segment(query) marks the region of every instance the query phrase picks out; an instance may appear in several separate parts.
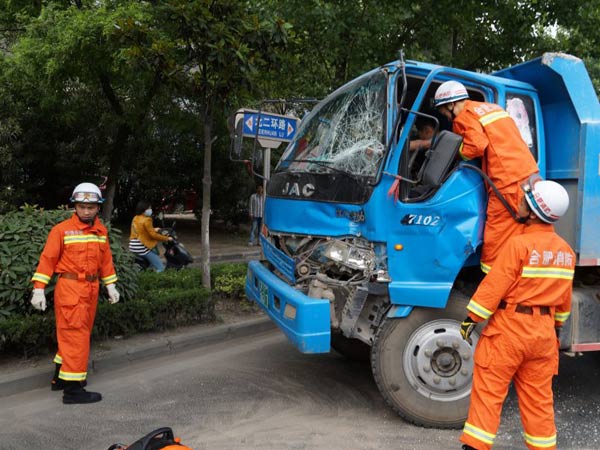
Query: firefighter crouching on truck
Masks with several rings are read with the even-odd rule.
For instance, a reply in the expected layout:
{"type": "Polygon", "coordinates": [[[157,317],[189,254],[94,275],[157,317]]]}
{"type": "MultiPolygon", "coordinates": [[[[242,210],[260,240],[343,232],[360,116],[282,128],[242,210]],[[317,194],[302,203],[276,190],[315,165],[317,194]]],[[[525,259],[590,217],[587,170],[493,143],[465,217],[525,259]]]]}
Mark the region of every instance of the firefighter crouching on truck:
{"type": "Polygon", "coordinates": [[[575,258],[573,250],[554,230],[553,225],[567,210],[569,202],[568,194],[562,186],[552,181],[543,181],[534,175],[522,187],[525,195],[519,206],[519,216],[527,219],[523,234],[511,237],[502,248],[492,268],[476,290],[467,307],[468,316],[461,325],[461,336],[470,343],[470,336],[477,322],[490,319],[482,332],[474,353],[474,372],[469,413],[460,439],[464,444],[462,449],[491,449],[499,426],[502,406],[512,379],[518,396],[525,443],[529,449],[556,449],[556,432],[553,407],[552,379],[558,372],[558,338],[560,329],[570,314],[575,258]]]}
{"type": "MultiPolygon", "coordinates": [[[[459,152],[463,160],[481,159],[482,169],[489,177],[512,208],[516,211],[523,195],[519,187],[529,176],[539,172],[537,164],[521,135],[516,124],[506,111],[496,104],[472,101],[463,83],[452,80],[441,84],[435,92],[434,103],[439,112],[452,122],[453,132],[463,137],[463,144],[459,152]]],[[[488,195],[487,217],[484,232],[481,259],[481,268],[484,273],[488,273],[502,246],[510,236],[521,233],[524,225],[516,222],[489,186],[488,195]]]]}
{"type": "Polygon", "coordinates": [[[51,385],[52,390],[63,390],[63,404],[91,403],[100,401],[102,397],[100,393],[86,391],[83,387],[86,383],[91,333],[96,312],[100,279],[106,287],[111,305],[119,301],[119,294],[115,287],[117,279],[114,267],[106,227],[98,220],[100,205],[103,201],[100,189],[92,183],[81,183],[74,190],[70,200],[75,206],[75,212],[72,217],[54,226],[50,231],[36,271],[32,279],[34,286],[31,303],[37,310],[46,310],[46,302],[44,290],[55,272],[58,277],[54,294],[54,302],[58,347],[55,359],[55,372],[51,385]]]}

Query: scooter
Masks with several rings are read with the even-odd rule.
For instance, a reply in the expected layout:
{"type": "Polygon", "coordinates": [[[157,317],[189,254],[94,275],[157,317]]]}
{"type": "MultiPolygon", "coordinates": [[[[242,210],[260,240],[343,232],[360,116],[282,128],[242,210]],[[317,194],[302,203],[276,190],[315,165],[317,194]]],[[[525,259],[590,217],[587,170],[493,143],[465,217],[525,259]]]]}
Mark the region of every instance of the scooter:
{"type": "MultiPolygon", "coordinates": [[[[167,262],[166,267],[168,269],[172,269],[179,270],[194,262],[194,258],[185,247],[183,244],[178,241],[176,232],[175,231],[175,221],[171,227],[172,228],[163,228],[160,233],[172,237],[172,240],[162,242],[165,250],[165,257],[167,262]]],[[[138,266],[139,270],[147,270],[150,265],[148,261],[140,255],[135,254],[135,264],[138,266]]]]}

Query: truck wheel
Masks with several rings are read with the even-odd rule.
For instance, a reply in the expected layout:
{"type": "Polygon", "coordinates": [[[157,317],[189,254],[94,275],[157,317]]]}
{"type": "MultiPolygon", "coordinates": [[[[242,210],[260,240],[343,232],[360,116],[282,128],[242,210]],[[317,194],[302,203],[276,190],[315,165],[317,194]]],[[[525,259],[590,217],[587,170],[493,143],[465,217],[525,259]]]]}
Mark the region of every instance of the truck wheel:
{"type": "Polygon", "coordinates": [[[369,361],[370,357],[371,347],[359,339],[349,338],[340,333],[331,333],[331,347],[347,359],[359,361],[369,361]]]}
{"type": "Polygon", "coordinates": [[[441,428],[461,428],[467,416],[469,404],[473,369],[473,352],[478,338],[477,331],[472,334],[473,347],[462,339],[459,331],[461,322],[466,315],[467,297],[457,291],[452,291],[445,310],[417,308],[405,319],[386,319],[378,330],[371,353],[371,363],[373,375],[378,387],[388,404],[404,419],[419,426],[441,428]]]}

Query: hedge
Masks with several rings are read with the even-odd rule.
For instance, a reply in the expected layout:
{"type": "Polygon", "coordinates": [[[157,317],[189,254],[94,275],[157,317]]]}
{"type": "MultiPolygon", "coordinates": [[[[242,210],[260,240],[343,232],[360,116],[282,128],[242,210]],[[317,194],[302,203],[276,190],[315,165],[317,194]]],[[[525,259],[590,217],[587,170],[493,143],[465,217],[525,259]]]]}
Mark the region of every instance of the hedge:
{"type": "MultiPolygon", "coordinates": [[[[201,271],[195,267],[178,271],[170,270],[161,273],[143,272],[139,273],[139,287],[135,298],[112,305],[103,300],[99,302],[93,334],[93,338],[98,341],[118,336],[130,336],[140,332],[160,331],[181,326],[213,321],[216,319],[214,304],[220,297],[239,301],[244,299],[243,288],[246,271],[246,264],[221,264],[212,267],[213,288],[211,292],[201,287],[201,271]]],[[[26,357],[32,354],[56,350],[54,313],[51,308],[43,312],[38,312],[31,314],[14,314],[5,319],[0,318],[0,351],[13,354],[20,354],[26,357]]]]}
{"type": "MultiPolygon", "coordinates": [[[[34,311],[29,302],[32,286],[31,278],[35,271],[49,232],[54,225],[71,216],[74,212],[62,209],[46,211],[35,206],[25,205],[18,211],[14,211],[0,216],[0,319],[9,317],[13,314],[26,314],[34,311]]],[[[112,228],[109,223],[107,227],[116,271],[119,278],[119,290],[124,301],[134,298],[138,283],[138,274],[133,263],[134,258],[130,252],[121,246],[121,231],[116,228],[112,228]]],[[[50,307],[52,306],[55,278],[46,287],[46,295],[50,307]]],[[[101,288],[101,295],[104,300],[106,295],[105,290],[101,288]]]]}
{"type": "MultiPolygon", "coordinates": [[[[132,254],[121,245],[121,231],[107,224],[115,268],[119,279],[117,285],[122,299],[117,305],[109,305],[106,301],[106,291],[102,287],[93,334],[94,339],[100,340],[119,335],[126,336],[141,332],[158,331],[183,325],[215,320],[214,300],[223,297],[240,299],[244,297],[245,264],[224,264],[213,267],[213,299],[211,292],[201,287],[201,271],[193,268],[177,271],[168,271],[158,274],[154,272],[138,272],[135,268],[132,254]]],[[[20,210],[0,215],[0,352],[28,355],[56,349],[55,324],[53,309],[54,278],[46,289],[48,308],[45,312],[34,311],[29,302],[32,286],[31,280],[50,229],[59,222],[71,216],[72,211],[61,210],[46,211],[35,206],[25,205],[20,210]]]]}

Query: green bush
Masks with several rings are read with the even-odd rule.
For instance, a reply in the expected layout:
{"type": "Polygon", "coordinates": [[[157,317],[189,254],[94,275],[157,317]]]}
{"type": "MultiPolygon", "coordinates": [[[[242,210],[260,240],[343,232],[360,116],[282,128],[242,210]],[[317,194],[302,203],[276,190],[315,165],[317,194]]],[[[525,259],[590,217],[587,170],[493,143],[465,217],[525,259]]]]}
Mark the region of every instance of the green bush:
{"type": "MultiPolygon", "coordinates": [[[[19,211],[14,211],[0,216],[0,310],[9,311],[13,313],[23,313],[31,310],[28,300],[30,296],[32,287],[31,277],[34,273],[48,234],[52,226],[70,216],[70,212],[63,210],[46,211],[35,207],[26,205],[19,211]]],[[[53,283],[47,290],[48,295],[53,291],[53,283]]]]}
{"type": "Polygon", "coordinates": [[[113,305],[103,304],[99,305],[94,333],[96,337],[102,339],[118,335],[128,336],[138,332],[158,331],[183,325],[187,325],[215,320],[214,305],[211,299],[210,292],[201,286],[201,273],[199,269],[189,268],[181,270],[167,270],[161,273],[146,271],[139,274],[139,287],[135,299],[126,303],[113,305]]]}
{"type": "Polygon", "coordinates": [[[186,268],[181,270],[169,270],[159,273],[152,271],[144,271],[139,274],[139,292],[142,296],[149,291],[157,289],[165,289],[188,288],[192,286],[202,286],[202,277],[200,269],[194,268],[186,268]]]}
{"type": "MultiPolygon", "coordinates": [[[[32,312],[29,302],[32,286],[31,278],[37,266],[39,257],[43,249],[50,229],[56,224],[72,215],[72,211],[62,210],[53,210],[49,211],[25,204],[20,211],[14,211],[0,216],[0,317],[9,317],[13,314],[32,312]]],[[[137,273],[134,268],[133,255],[121,246],[121,231],[108,225],[109,235],[116,271],[119,278],[118,286],[124,302],[134,297],[137,287],[137,273]]],[[[51,303],[55,282],[53,279],[46,289],[47,298],[51,303]]],[[[100,295],[106,295],[103,288],[100,295]]]]}
{"type": "Polygon", "coordinates": [[[213,295],[221,297],[241,300],[245,300],[245,283],[247,268],[247,264],[243,263],[229,263],[227,264],[219,264],[211,267],[211,277],[213,284],[213,295]]]}
{"type": "MultiPolygon", "coordinates": [[[[159,274],[149,271],[139,273],[139,283],[134,298],[111,305],[101,299],[98,306],[93,335],[94,339],[101,340],[118,336],[129,336],[142,332],[159,331],[179,326],[207,322],[215,320],[215,299],[220,297],[245,302],[244,287],[246,271],[246,264],[220,264],[212,267],[212,277],[214,285],[212,294],[201,286],[201,271],[197,268],[189,268],[178,271],[167,270],[159,274]]],[[[0,314],[0,351],[27,356],[37,353],[56,350],[55,326],[54,314],[51,308],[44,312],[0,314]]]]}
{"type": "MultiPolygon", "coordinates": [[[[134,299],[112,305],[101,300],[98,306],[93,335],[94,339],[102,340],[116,336],[129,336],[142,332],[159,331],[184,325],[188,325],[215,320],[214,304],[209,291],[201,287],[199,269],[185,269],[180,271],[168,270],[160,274],[152,272],[144,272],[140,274],[140,282],[138,291],[134,299]]],[[[45,312],[26,315],[18,314],[5,319],[0,318],[0,351],[5,352],[28,355],[45,351],[54,351],[56,347],[54,314],[51,309],[45,312]]]]}
{"type": "Polygon", "coordinates": [[[53,311],[48,311],[47,314],[19,315],[13,315],[6,319],[0,321],[0,351],[10,353],[23,355],[25,357],[39,353],[45,350],[56,350],[55,320],[53,311]]]}

